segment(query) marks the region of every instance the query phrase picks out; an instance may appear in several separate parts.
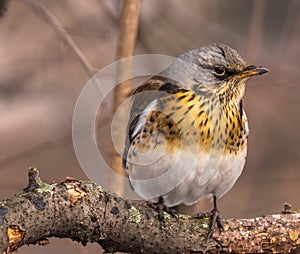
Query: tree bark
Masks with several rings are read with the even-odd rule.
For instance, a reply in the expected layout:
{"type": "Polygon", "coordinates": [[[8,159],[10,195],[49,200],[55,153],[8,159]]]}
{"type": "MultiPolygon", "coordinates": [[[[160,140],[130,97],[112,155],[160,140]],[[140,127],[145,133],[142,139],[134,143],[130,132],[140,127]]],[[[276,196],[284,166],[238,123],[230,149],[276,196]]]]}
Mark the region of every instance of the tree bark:
{"type": "Polygon", "coordinates": [[[251,253],[255,252],[300,253],[300,213],[287,209],[283,213],[248,219],[227,219],[223,221],[225,232],[215,232],[213,238],[206,241],[206,235],[209,222],[208,218],[198,219],[184,215],[173,216],[165,212],[163,221],[159,219],[156,207],[145,201],[132,201],[123,199],[105,191],[97,184],[87,181],[82,181],[69,178],[60,183],[46,184],[40,180],[37,169],[29,168],[29,183],[27,187],[11,198],[0,202],[0,253],[10,253],[27,244],[47,244],[50,237],[67,238],[80,242],[84,245],[90,242],[98,242],[106,251],[113,252],[120,251],[134,253],[192,253],[211,252],[215,253],[242,252],[251,253]]]}

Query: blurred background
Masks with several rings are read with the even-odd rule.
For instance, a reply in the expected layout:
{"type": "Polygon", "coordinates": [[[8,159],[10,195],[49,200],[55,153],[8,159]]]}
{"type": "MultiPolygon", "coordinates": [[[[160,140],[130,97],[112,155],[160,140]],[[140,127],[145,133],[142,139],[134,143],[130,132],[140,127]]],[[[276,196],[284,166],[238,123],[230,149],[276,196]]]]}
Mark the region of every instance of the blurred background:
{"type": "MultiPolygon", "coordinates": [[[[154,53],[176,56],[190,49],[212,42],[221,42],[229,45],[238,51],[249,63],[266,67],[271,71],[264,76],[252,78],[248,83],[244,101],[250,127],[249,146],[247,163],[242,175],[231,191],[219,201],[222,218],[249,217],[281,212],[285,202],[290,203],[294,209],[300,209],[299,193],[300,189],[300,115],[299,111],[300,103],[300,0],[249,0],[213,1],[195,0],[142,0],[141,5],[139,28],[136,49],[136,54],[154,53]]],[[[71,139],[72,115],[76,101],[82,89],[90,77],[74,53],[42,14],[33,8],[29,1],[11,0],[6,13],[0,20],[0,200],[9,198],[27,185],[27,170],[30,165],[38,167],[42,179],[47,182],[62,181],[67,176],[82,179],[87,179],[76,159],[71,139]]],[[[66,31],[76,42],[95,70],[99,70],[114,61],[121,0],[88,0],[84,1],[62,0],[39,0],[62,24],[66,31]]],[[[89,244],[86,248],[69,240],[50,239],[51,245],[44,247],[33,246],[20,248],[19,253],[51,253],[58,250],[64,253],[99,253],[100,246],[89,244]]],[[[98,136],[101,142],[101,132],[98,136]]],[[[102,136],[104,145],[106,139],[102,136]]],[[[105,114],[110,114],[109,109],[105,114]]]]}

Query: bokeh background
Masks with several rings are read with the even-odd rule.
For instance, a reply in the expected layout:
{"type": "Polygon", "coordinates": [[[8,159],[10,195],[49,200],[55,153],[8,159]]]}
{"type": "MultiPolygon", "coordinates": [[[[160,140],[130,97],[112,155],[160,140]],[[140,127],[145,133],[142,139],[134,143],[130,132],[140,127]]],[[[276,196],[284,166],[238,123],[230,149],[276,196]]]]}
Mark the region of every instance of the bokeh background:
{"type": "MultiPolygon", "coordinates": [[[[290,203],[295,210],[300,208],[299,192],[300,188],[300,115],[299,111],[300,103],[300,1],[294,0],[234,0],[228,1],[214,0],[210,1],[200,0],[142,0],[136,54],[152,53],[176,56],[190,49],[212,42],[222,42],[235,48],[250,63],[267,67],[271,71],[266,75],[249,80],[244,102],[250,125],[249,148],[247,163],[242,175],[232,190],[220,200],[220,209],[223,217],[249,217],[280,212],[285,202],[290,203]]],[[[64,180],[66,176],[82,179],[87,179],[76,159],[71,140],[72,115],[76,101],[89,76],[73,52],[40,12],[34,10],[27,0],[11,0],[6,13],[0,20],[0,200],[8,198],[27,185],[27,168],[32,165],[39,168],[42,179],[47,182],[64,180]]],[[[99,70],[114,61],[117,35],[120,0],[88,0],[84,1],[64,0],[39,0],[59,19],[66,31],[76,42],[95,69],[99,70]]],[[[63,253],[97,253],[101,251],[99,246],[90,244],[86,247],[68,240],[51,239],[51,245],[44,247],[33,246],[20,248],[19,253],[52,253],[58,250],[63,253]]]]}

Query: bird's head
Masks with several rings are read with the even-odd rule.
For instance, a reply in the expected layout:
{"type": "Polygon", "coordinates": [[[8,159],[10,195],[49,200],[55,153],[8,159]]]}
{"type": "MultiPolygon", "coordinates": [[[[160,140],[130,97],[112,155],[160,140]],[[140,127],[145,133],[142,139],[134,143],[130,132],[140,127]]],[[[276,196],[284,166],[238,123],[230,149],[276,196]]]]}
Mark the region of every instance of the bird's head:
{"type": "Polygon", "coordinates": [[[185,83],[196,91],[208,91],[226,100],[240,101],[244,93],[246,80],[251,76],[260,75],[268,72],[268,69],[252,65],[248,65],[246,61],[233,49],[226,45],[214,43],[207,46],[200,47],[200,48],[191,50],[179,56],[179,60],[174,63],[173,66],[170,66],[169,71],[173,77],[177,77],[182,83],[185,83]]]}

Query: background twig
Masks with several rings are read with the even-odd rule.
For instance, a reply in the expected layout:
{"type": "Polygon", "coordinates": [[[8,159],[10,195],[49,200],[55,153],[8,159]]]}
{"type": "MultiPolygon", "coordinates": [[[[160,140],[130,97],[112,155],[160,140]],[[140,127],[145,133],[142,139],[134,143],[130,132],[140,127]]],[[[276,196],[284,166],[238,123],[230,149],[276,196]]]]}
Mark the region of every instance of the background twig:
{"type": "MultiPolygon", "coordinates": [[[[119,27],[119,31],[116,49],[116,60],[119,60],[123,58],[132,56],[134,53],[136,41],[138,26],[139,14],[139,10],[140,0],[123,0],[122,2],[119,27]]],[[[130,80],[118,84],[124,74],[131,72],[131,65],[127,63],[123,65],[121,61],[118,66],[118,76],[116,81],[117,85],[114,90],[113,109],[113,114],[117,111],[119,107],[128,97],[132,90],[131,84],[130,80]]],[[[114,169],[118,175],[124,176],[124,171],[121,165],[121,157],[112,147],[111,165],[112,169],[114,169]]],[[[114,191],[120,195],[123,193],[123,186],[118,177],[116,179],[112,179],[111,183],[111,187],[114,191]]],[[[122,123],[126,123],[128,119],[126,117],[123,113],[119,115],[119,121],[122,123]]],[[[116,130],[113,131],[118,135],[115,140],[122,140],[122,133],[116,130]]]]}
{"type": "Polygon", "coordinates": [[[91,77],[95,74],[96,70],[95,70],[74,40],[68,34],[58,19],[45,5],[40,2],[42,1],[30,0],[26,0],[26,2],[32,6],[32,7],[36,12],[38,14],[51,24],[52,26],[63,39],[64,39],[75,54],[75,55],[82,65],[87,73],[91,77]]]}
{"type": "Polygon", "coordinates": [[[252,11],[250,23],[249,33],[248,37],[247,60],[251,63],[255,58],[258,53],[259,50],[262,45],[263,20],[264,18],[265,9],[267,2],[266,0],[254,0],[252,3],[252,11]]]}

